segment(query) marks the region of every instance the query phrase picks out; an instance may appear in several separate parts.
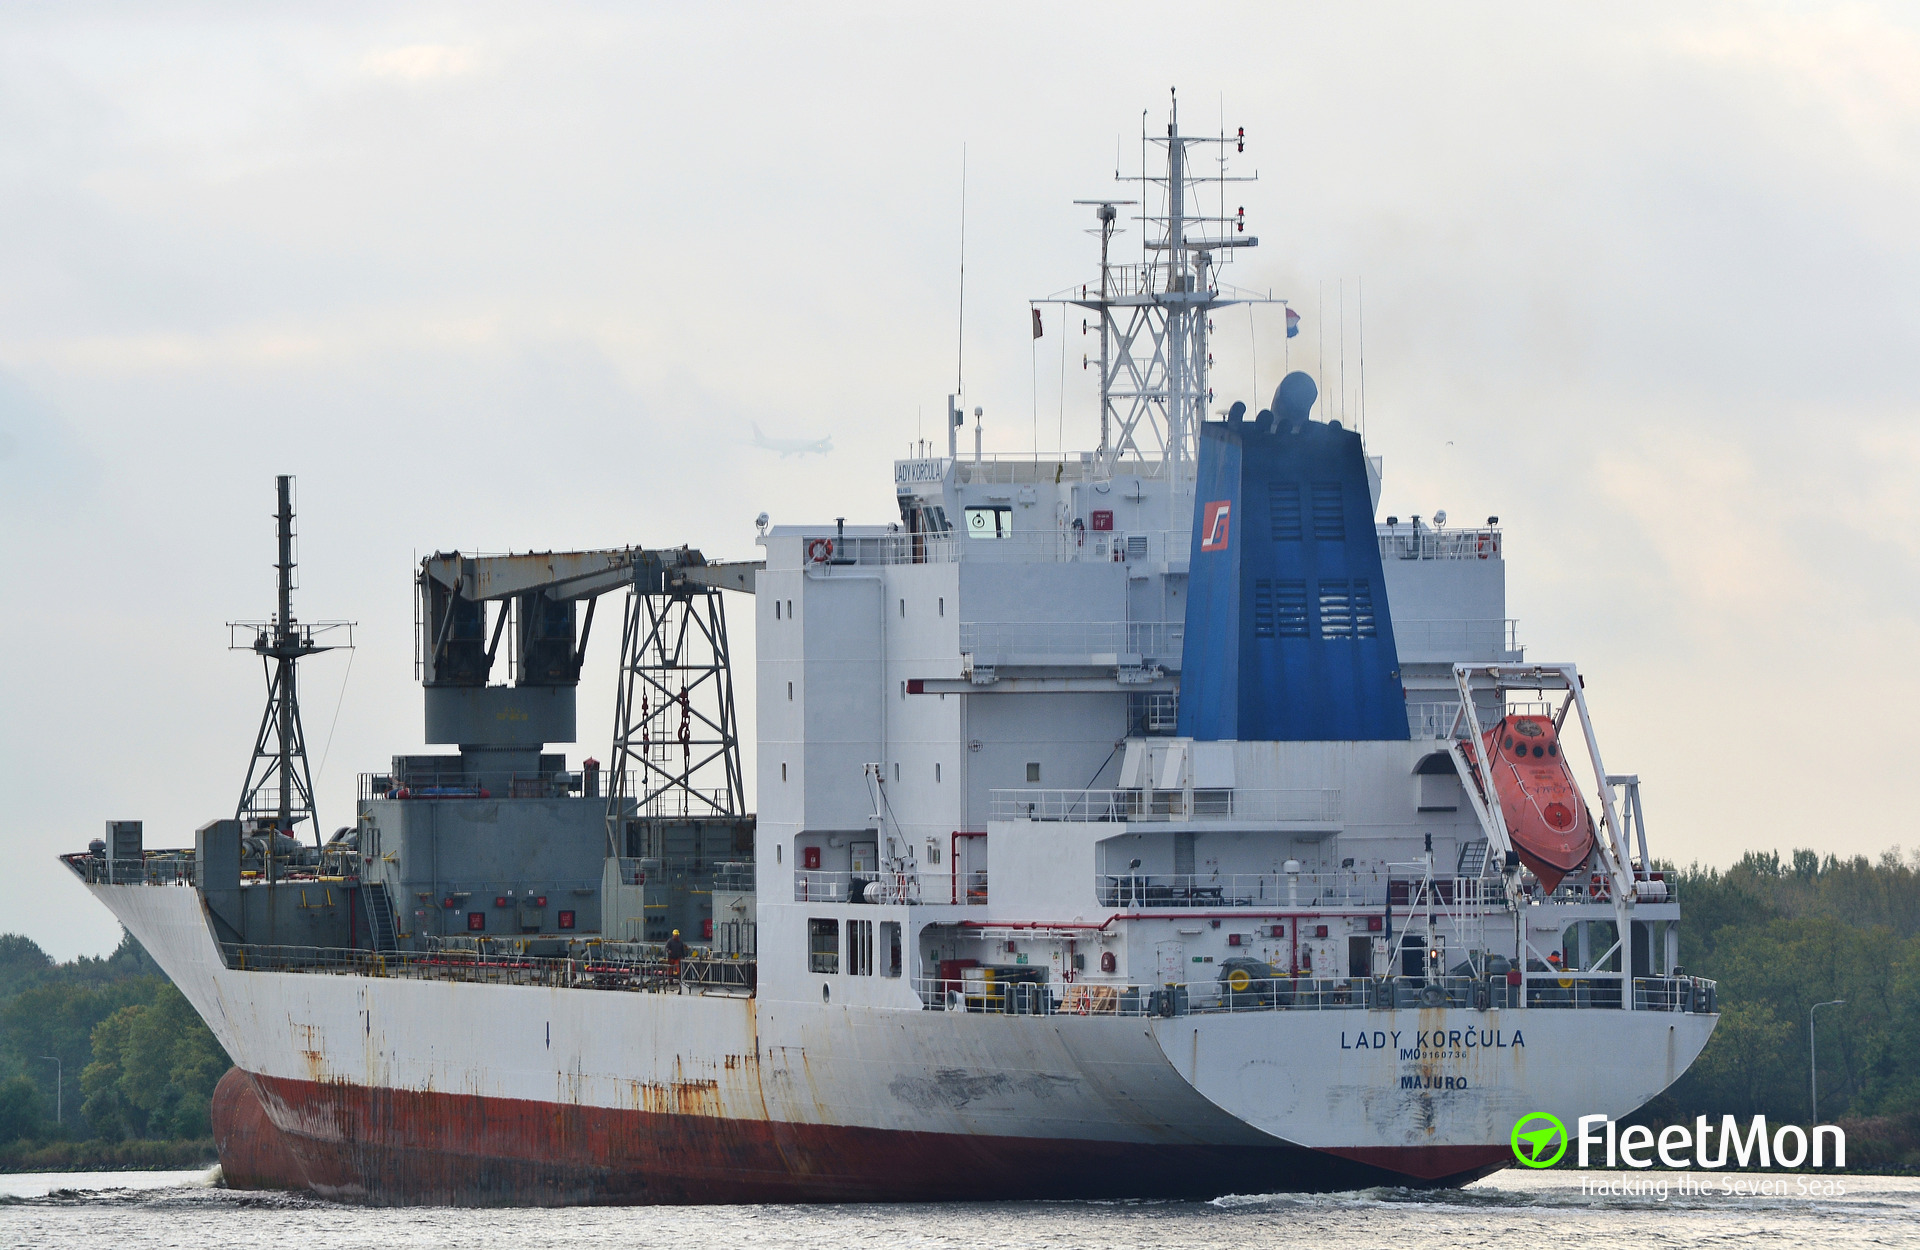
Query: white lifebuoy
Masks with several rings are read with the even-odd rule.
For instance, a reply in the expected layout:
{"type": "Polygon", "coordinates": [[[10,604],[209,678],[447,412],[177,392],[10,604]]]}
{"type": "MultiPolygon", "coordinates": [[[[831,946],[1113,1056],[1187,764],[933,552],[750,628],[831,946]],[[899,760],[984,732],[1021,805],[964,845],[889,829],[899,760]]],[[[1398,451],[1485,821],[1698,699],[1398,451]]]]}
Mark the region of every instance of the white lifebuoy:
{"type": "Polygon", "coordinates": [[[834,546],[832,540],[823,538],[817,538],[810,541],[807,548],[807,555],[809,562],[820,563],[824,562],[832,557],[834,546]]]}

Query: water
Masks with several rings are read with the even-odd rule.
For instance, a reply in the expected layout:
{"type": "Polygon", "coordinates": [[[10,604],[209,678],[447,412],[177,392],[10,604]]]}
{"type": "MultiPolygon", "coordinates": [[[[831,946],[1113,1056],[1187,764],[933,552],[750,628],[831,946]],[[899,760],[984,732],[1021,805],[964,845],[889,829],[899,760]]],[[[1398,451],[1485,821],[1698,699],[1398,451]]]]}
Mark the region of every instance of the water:
{"type": "Polygon", "coordinates": [[[508,1244],[518,1250],[704,1250],[708,1247],[947,1247],[992,1250],[1002,1247],[1184,1248],[1304,1245],[1317,1250],[1390,1246],[1640,1247],[1646,1246],[1842,1247],[1920,1245],[1920,1178],[1693,1175],[1709,1192],[1680,1193],[1678,1175],[1515,1171],[1454,1191],[1370,1190],[1338,1194],[1229,1197],[1211,1202],[1096,1202],[519,1210],[366,1209],[292,1196],[219,1189],[211,1172],[0,1175],[0,1246],[47,1250],[164,1247],[203,1250],[281,1245],[317,1250],[345,1247],[404,1250],[508,1244]],[[1770,1182],[1781,1191],[1770,1195],[1722,1193],[1729,1181],[1770,1182]],[[1667,1187],[1667,1193],[1600,1193],[1622,1182],[1667,1187]],[[1802,1193],[1802,1182],[1844,1190],[1831,1196],[1802,1193]]]}

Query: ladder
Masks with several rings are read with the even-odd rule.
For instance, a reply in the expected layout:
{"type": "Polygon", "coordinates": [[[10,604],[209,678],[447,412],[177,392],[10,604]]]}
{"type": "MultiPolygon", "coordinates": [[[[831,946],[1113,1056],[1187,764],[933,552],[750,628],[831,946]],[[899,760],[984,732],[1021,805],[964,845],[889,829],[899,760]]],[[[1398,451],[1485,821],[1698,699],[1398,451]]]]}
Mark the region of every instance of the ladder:
{"type": "Polygon", "coordinates": [[[393,913],[386,886],[384,882],[363,883],[362,890],[373,948],[376,953],[388,953],[398,950],[393,913]]]}

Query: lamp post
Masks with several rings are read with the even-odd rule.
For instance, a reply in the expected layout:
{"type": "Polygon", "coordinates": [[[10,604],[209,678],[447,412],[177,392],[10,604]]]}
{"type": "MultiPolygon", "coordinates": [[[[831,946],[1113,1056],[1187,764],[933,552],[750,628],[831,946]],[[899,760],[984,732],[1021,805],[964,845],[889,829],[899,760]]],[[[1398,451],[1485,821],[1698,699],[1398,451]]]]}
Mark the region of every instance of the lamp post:
{"type": "Polygon", "coordinates": [[[1847,1000],[1831,1000],[1813,1005],[1809,1012],[1810,1085],[1811,1122],[1818,1124],[1817,1105],[1817,1048],[1815,1030],[1815,1016],[1820,1007],[1844,1005],[1847,1000]]]}
{"type": "Polygon", "coordinates": [[[56,1124],[63,1124],[63,1065],[60,1059],[54,1056],[41,1056],[43,1060],[55,1062],[56,1066],[56,1124]]]}

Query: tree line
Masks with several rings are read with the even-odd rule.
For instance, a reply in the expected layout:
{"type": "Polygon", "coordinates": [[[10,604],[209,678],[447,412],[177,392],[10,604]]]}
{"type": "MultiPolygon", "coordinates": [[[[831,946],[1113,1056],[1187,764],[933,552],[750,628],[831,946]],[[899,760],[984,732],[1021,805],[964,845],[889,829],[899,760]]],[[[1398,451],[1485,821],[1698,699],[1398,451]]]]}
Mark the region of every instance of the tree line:
{"type": "Polygon", "coordinates": [[[0,934],[0,1166],[88,1166],[117,1162],[148,1163],[211,1158],[209,1112],[212,1090],[231,1062],[202,1021],[141,946],[128,934],[110,956],[58,964],[26,936],[0,934]],[[141,1150],[138,1143],[178,1143],[173,1151],[141,1150]]]}
{"type": "Polygon", "coordinates": [[[1649,1123],[1690,1122],[1698,1115],[1766,1115],[1770,1122],[1811,1123],[1813,1042],[1817,1039],[1819,1119],[1848,1129],[1850,1164],[1876,1170],[1920,1171],[1920,853],[1903,857],[1897,847],[1872,860],[1862,856],[1844,859],[1801,848],[1788,855],[1749,853],[1727,871],[1695,866],[1674,874],[1682,913],[1681,957],[1686,971],[1718,980],[1721,1018],[1706,1049],[1680,1081],[1636,1118],[1649,1123]],[[1810,1013],[1816,1004],[1845,1001],[1819,1010],[1810,1039],[1810,1013]]]}

